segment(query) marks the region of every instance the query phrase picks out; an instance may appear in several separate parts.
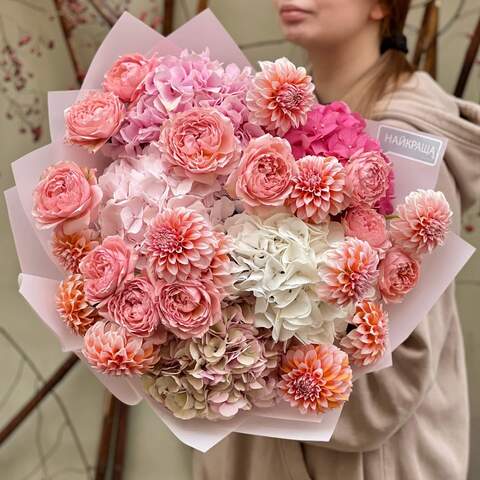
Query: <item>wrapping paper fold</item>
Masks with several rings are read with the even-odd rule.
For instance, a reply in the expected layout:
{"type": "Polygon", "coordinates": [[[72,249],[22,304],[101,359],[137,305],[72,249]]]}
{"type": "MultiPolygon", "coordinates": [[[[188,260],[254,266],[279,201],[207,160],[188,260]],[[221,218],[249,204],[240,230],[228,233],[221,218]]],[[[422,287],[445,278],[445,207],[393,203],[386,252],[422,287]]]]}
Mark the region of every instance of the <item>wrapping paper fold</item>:
{"type": "MultiPolygon", "coordinates": [[[[43,170],[50,164],[67,159],[82,165],[96,168],[99,175],[109,161],[100,154],[92,155],[82,149],[64,144],[64,112],[77,98],[79,91],[49,92],[48,103],[52,143],[26,155],[12,164],[16,187],[5,192],[8,210],[22,272],[20,276],[20,292],[42,320],[58,338],[64,351],[73,351],[90,368],[81,354],[82,338],[72,333],[62,322],[55,309],[54,297],[58,281],[64,277],[51,255],[49,243],[51,233],[35,228],[31,214],[33,191],[43,170]]],[[[140,379],[106,376],[92,370],[96,377],[120,400],[131,405],[145,399],[170,430],[184,443],[201,451],[206,451],[233,431],[251,434],[307,441],[329,441],[341,414],[340,408],[319,417],[305,416],[284,404],[268,409],[255,409],[251,412],[243,412],[229,421],[211,422],[204,420],[178,420],[144,393],[140,379]]],[[[94,57],[81,90],[99,88],[105,73],[119,55],[136,52],[145,53],[156,51],[162,54],[177,54],[184,48],[202,50],[208,47],[213,58],[242,67],[249,66],[248,60],[211,12],[206,10],[173,33],[166,39],[128,13],[123,14],[107,36],[94,57]]],[[[425,258],[419,285],[401,304],[387,307],[390,318],[390,346],[382,360],[373,366],[354,370],[354,378],[392,365],[391,351],[403,342],[428,312],[475,250],[456,235],[450,234],[444,246],[425,258]]],[[[394,145],[389,153],[394,162],[398,200],[416,188],[435,188],[441,161],[421,162],[411,159],[394,145]]],[[[387,141],[392,140],[391,133],[380,132],[381,125],[373,122],[367,127],[370,133],[387,141]]],[[[427,136],[436,147],[436,154],[443,156],[446,144],[444,139],[427,136]]],[[[420,141],[423,133],[415,137],[420,141]]]]}

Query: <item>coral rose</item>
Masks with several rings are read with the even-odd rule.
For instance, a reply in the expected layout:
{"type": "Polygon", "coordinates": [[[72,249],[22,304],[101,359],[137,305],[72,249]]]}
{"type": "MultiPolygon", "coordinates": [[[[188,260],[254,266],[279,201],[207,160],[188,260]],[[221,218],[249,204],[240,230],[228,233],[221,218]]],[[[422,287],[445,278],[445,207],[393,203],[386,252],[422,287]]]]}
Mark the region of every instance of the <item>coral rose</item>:
{"type": "Polygon", "coordinates": [[[116,291],[129,276],[133,273],[137,257],[133,251],[132,247],[128,245],[118,236],[114,236],[105,238],[103,243],[87,254],[80,264],[80,271],[83,275],[85,280],[85,292],[88,300],[93,304],[102,303],[116,291]]]}
{"type": "Polygon", "coordinates": [[[391,232],[394,243],[403,249],[413,253],[419,254],[430,253],[438,246],[443,245],[449,227],[451,222],[452,213],[448,203],[443,193],[441,192],[419,190],[409,194],[406,198],[404,203],[397,208],[399,218],[391,221],[391,232]]]}
{"type": "Polygon", "coordinates": [[[221,319],[220,295],[216,287],[211,283],[196,281],[186,281],[179,283],[168,283],[164,281],[159,281],[157,285],[158,301],[158,308],[161,322],[168,330],[181,339],[201,337],[209,328],[212,325],[221,319]]]}
{"type": "Polygon", "coordinates": [[[247,205],[251,207],[266,206],[281,206],[290,194],[293,188],[292,181],[293,176],[297,174],[298,170],[288,142],[278,137],[267,134],[250,141],[244,151],[239,168],[228,178],[227,189],[233,193],[247,205]]]}
{"type": "Polygon", "coordinates": [[[125,281],[121,288],[117,290],[115,294],[110,297],[101,311],[101,313],[106,315],[109,319],[122,326],[131,334],[141,337],[149,337],[155,332],[159,324],[159,319],[156,307],[156,295],[154,287],[147,278],[139,276],[129,280],[125,281]]]}
{"type": "Polygon", "coordinates": [[[379,271],[379,279],[378,284],[380,292],[384,301],[392,303],[400,303],[405,295],[413,289],[417,283],[420,272],[420,263],[408,253],[403,251],[399,247],[394,247],[387,252],[384,259],[380,262],[379,271]]]}
{"type": "Polygon", "coordinates": [[[392,166],[386,157],[381,152],[367,152],[354,154],[345,167],[346,173],[346,191],[350,198],[352,206],[365,205],[372,207],[386,196],[391,182],[392,174],[392,166]]]}
{"type": "Polygon", "coordinates": [[[33,192],[33,202],[32,215],[41,229],[51,228],[61,224],[64,234],[71,234],[89,226],[92,214],[102,198],[102,192],[97,183],[94,170],[82,170],[75,162],[60,162],[48,167],[43,173],[40,181],[33,192]]]}
{"type": "Polygon", "coordinates": [[[345,235],[355,237],[361,240],[367,241],[371,246],[377,249],[383,249],[388,248],[391,244],[388,238],[385,218],[374,209],[364,206],[359,206],[347,210],[345,215],[341,221],[345,229],[345,235]]]}
{"type": "Polygon", "coordinates": [[[118,97],[112,92],[102,92],[96,91],[90,93],[83,99],[75,103],[65,111],[66,142],[86,147],[89,151],[94,152],[98,151],[120,128],[125,116],[126,111],[124,105],[118,97]]]}
{"type": "Polygon", "coordinates": [[[298,408],[303,414],[310,413],[319,414],[324,413],[328,410],[340,407],[348,400],[352,389],[352,373],[347,354],[333,345],[322,344],[318,345],[303,345],[289,349],[284,358],[281,369],[283,373],[278,387],[281,398],[289,402],[290,406],[298,408]]]}
{"type": "Polygon", "coordinates": [[[124,102],[130,102],[134,99],[134,95],[144,79],[154,65],[155,64],[151,62],[141,54],[129,54],[119,57],[106,74],[102,85],[105,91],[112,92],[124,102]]]}
{"type": "Polygon", "coordinates": [[[214,182],[218,175],[228,175],[236,166],[240,155],[239,143],[234,134],[234,128],[230,120],[213,108],[193,108],[187,111],[176,114],[165,123],[157,145],[164,154],[164,159],[170,168],[170,174],[178,178],[186,178],[206,184],[214,182]]]}

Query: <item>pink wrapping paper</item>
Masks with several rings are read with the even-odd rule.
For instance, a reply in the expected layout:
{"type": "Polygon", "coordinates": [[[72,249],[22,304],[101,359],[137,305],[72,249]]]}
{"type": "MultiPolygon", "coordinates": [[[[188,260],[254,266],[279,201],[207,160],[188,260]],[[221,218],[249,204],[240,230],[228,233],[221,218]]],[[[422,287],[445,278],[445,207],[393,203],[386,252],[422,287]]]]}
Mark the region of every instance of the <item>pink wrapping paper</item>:
{"type": "MultiPolygon", "coordinates": [[[[108,161],[100,155],[93,156],[81,149],[62,144],[64,133],[63,110],[73,103],[79,91],[51,92],[49,96],[49,113],[52,143],[17,160],[12,166],[17,187],[6,192],[9,214],[22,270],[20,291],[45,324],[57,335],[64,350],[73,351],[84,361],[80,352],[81,339],[67,330],[56,313],[53,302],[45,302],[46,297],[52,298],[60,275],[52,260],[49,245],[50,234],[36,230],[31,216],[32,192],[45,166],[66,158],[97,169],[100,174],[108,161]],[[32,229],[40,243],[26,241],[25,237],[31,237],[32,229]]],[[[171,431],[183,442],[201,451],[206,451],[233,431],[252,434],[307,441],[329,441],[341,412],[340,408],[319,417],[304,416],[284,403],[269,409],[256,409],[248,413],[243,412],[230,421],[214,422],[203,420],[182,421],[174,417],[144,393],[140,380],[106,376],[95,372],[96,377],[118,398],[129,405],[145,399],[171,431]]],[[[178,54],[183,47],[198,50],[209,47],[212,57],[225,62],[236,62],[240,67],[248,66],[248,61],[212,13],[208,9],[190,21],[166,39],[129,14],[123,14],[101,45],[87,73],[82,90],[100,87],[104,74],[119,55],[135,52],[145,53],[157,51],[163,54],[178,54]]],[[[452,233],[445,245],[425,260],[419,286],[401,305],[389,306],[391,349],[395,348],[404,341],[430,309],[473,253],[473,248],[452,233]]],[[[391,156],[395,165],[398,199],[416,188],[434,188],[438,175],[439,162],[432,165],[408,160],[395,154],[391,156]]],[[[389,348],[383,359],[372,367],[355,369],[353,378],[391,365],[391,351],[389,348]]],[[[372,122],[368,127],[372,133],[378,132],[379,125],[372,122]]],[[[444,139],[438,139],[444,151],[445,145],[444,139]]]]}

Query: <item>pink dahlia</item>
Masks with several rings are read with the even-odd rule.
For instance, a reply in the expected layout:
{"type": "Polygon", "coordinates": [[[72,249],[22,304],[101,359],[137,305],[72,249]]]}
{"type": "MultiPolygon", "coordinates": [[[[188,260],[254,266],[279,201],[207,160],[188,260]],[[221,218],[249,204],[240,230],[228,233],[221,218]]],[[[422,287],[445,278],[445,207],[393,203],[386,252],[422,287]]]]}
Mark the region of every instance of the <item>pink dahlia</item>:
{"type": "Polygon", "coordinates": [[[344,402],[348,401],[352,388],[352,373],[347,354],[333,345],[322,344],[320,345],[302,345],[288,350],[283,360],[281,369],[283,373],[278,386],[281,397],[293,407],[297,407],[302,413],[309,413],[320,414],[332,409],[340,407],[344,402]]]}
{"type": "Polygon", "coordinates": [[[395,244],[407,251],[418,254],[430,253],[438,246],[444,245],[443,244],[451,222],[452,213],[448,203],[443,193],[430,190],[419,190],[409,194],[406,198],[404,203],[397,208],[399,218],[391,221],[391,234],[395,244]]]}
{"type": "Polygon", "coordinates": [[[147,259],[147,272],[153,283],[160,278],[172,283],[175,279],[182,281],[188,279],[198,278],[204,270],[208,269],[214,255],[217,242],[211,226],[200,213],[181,207],[177,209],[168,209],[157,215],[147,230],[143,247],[143,252],[147,259]]]}
{"type": "Polygon", "coordinates": [[[84,344],[82,353],[93,368],[103,373],[113,375],[140,375],[149,372],[159,360],[159,349],[152,339],[146,339],[132,335],[124,328],[112,322],[97,322],[88,330],[84,338],[84,344]]]}
{"type": "Polygon", "coordinates": [[[350,361],[353,365],[364,366],[374,363],[382,357],[385,351],[388,334],[388,315],[383,309],[382,304],[370,301],[364,301],[357,304],[355,314],[351,322],[356,328],[351,331],[341,340],[340,345],[345,352],[349,355],[350,361]]]}
{"type": "Polygon", "coordinates": [[[265,127],[267,131],[281,135],[285,134],[291,127],[297,128],[306,122],[308,113],[315,102],[314,87],[311,77],[307,75],[305,68],[296,66],[284,57],[272,62],[265,61],[260,63],[261,72],[257,73],[253,81],[253,85],[247,94],[247,105],[251,113],[252,121],[260,126],[265,127]]]}
{"type": "Polygon", "coordinates": [[[290,197],[286,199],[286,204],[296,216],[305,221],[310,221],[314,223],[320,223],[326,219],[328,215],[337,215],[343,208],[345,198],[343,192],[345,185],[345,176],[344,169],[338,160],[333,157],[323,157],[307,156],[296,162],[300,173],[293,178],[293,189],[290,197]]]}
{"type": "Polygon", "coordinates": [[[368,242],[351,237],[342,242],[339,246],[330,249],[325,252],[319,266],[319,281],[318,293],[321,299],[327,302],[342,306],[359,301],[373,294],[378,275],[377,269],[379,261],[378,255],[368,242]]]}

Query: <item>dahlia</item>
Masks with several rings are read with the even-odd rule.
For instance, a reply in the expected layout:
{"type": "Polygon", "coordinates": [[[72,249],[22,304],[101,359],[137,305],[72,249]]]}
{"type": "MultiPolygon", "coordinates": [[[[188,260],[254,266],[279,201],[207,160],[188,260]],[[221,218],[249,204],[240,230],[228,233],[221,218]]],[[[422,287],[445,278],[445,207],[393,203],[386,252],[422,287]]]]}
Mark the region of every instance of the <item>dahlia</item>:
{"type": "Polygon", "coordinates": [[[232,278],[231,273],[232,267],[232,263],[229,255],[232,249],[232,242],[230,238],[223,233],[215,231],[214,235],[217,241],[214,254],[211,261],[209,268],[203,272],[202,277],[204,279],[212,281],[215,286],[220,290],[224,289],[232,284],[232,278]]]}
{"type": "Polygon", "coordinates": [[[296,216],[305,221],[310,221],[314,223],[320,223],[326,219],[328,215],[337,215],[343,208],[345,198],[343,192],[345,185],[345,175],[343,167],[337,159],[333,157],[323,157],[307,156],[296,162],[300,172],[293,180],[294,187],[290,197],[286,199],[286,204],[296,216]]]}
{"type": "Polygon", "coordinates": [[[361,300],[373,294],[378,275],[377,267],[379,262],[378,253],[365,241],[349,237],[338,246],[330,249],[325,252],[319,266],[320,281],[318,291],[320,298],[330,303],[344,306],[361,300]]]}
{"type": "Polygon", "coordinates": [[[126,329],[112,322],[103,322],[102,321],[94,324],[87,332],[84,338],[84,344],[82,353],[93,368],[103,373],[113,375],[139,375],[150,372],[159,359],[159,348],[152,339],[146,339],[129,334],[126,329]]]}
{"type": "Polygon", "coordinates": [[[305,68],[297,67],[286,58],[281,58],[273,62],[259,62],[261,70],[255,77],[251,88],[247,93],[247,105],[251,113],[251,121],[263,127],[268,131],[281,136],[292,127],[296,128],[304,124],[307,120],[307,114],[315,102],[314,87],[311,77],[307,75],[305,68]]]}
{"type": "Polygon", "coordinates": [[[443,244],[451,222],[452,213],[443,192],[428,190],[419,190],[409,194],[406,198],[404,203],[397,208],[399,218],[391,221],[391,232],[394,243],[409,252],[418,254],[431,253],[433,249],[443,244]]]}
{"type": "Polygon", "coordinates": [[[98,236],[96,232],[90,229],[84,230],[70,234],[65,234],[62,228],[57,228],[54,233],[52,244],[52,252],[62,267],[71,273],[79,273],[79,265],[82,259],[92,250],[98,245],[98,236]]]}
{"type": "Polygon", "coordinates": [[[160,278],[172,283],[175,279],[182,281],[188,279],[198,278],[210,265],[215,252],[217,241],[211,226],[200,213],[181,207],[177,209],[167,209],[158,215],[150,225],[146,233],[142,250],[147,259],[147,271],[152,283],[160,278]]]}
{"type": "Polygon", "coordinates": [[[340,407],[344,402],[348,400],[352,389],[352,371],[350,367],[347,354],[333,345],[321,344],[319,345],[303,345],[289,349],[284,357],[281,369],[283,373],[278,386],[281,398],[289,402],[291,407],[297,407],[303,414],[308,413],[320,414],[332,409],[340,407]]]}
{"type": "Polygon", "coordinates": [[[63,322],[77,334],[83,336],[92,325],[100,319],[98,311],[87,302],[84,290],[84,281],[82,275],[78,274],[72,274],[60,283],[57,291],[56,300],[56,308],[63,322]]]}
{"type": "Polygon", "coordinates": [[[374,363],[382,357],[384,353],[388,336],[388,315],[383,309],[382,304],[370,301],[364,301],[357,304],[355,314],[351,321],[355,328],[351,331],[341,340],[340,345],[345,352],[349,355],[350,361],[353,365],[364,366],[374,363]]]}

